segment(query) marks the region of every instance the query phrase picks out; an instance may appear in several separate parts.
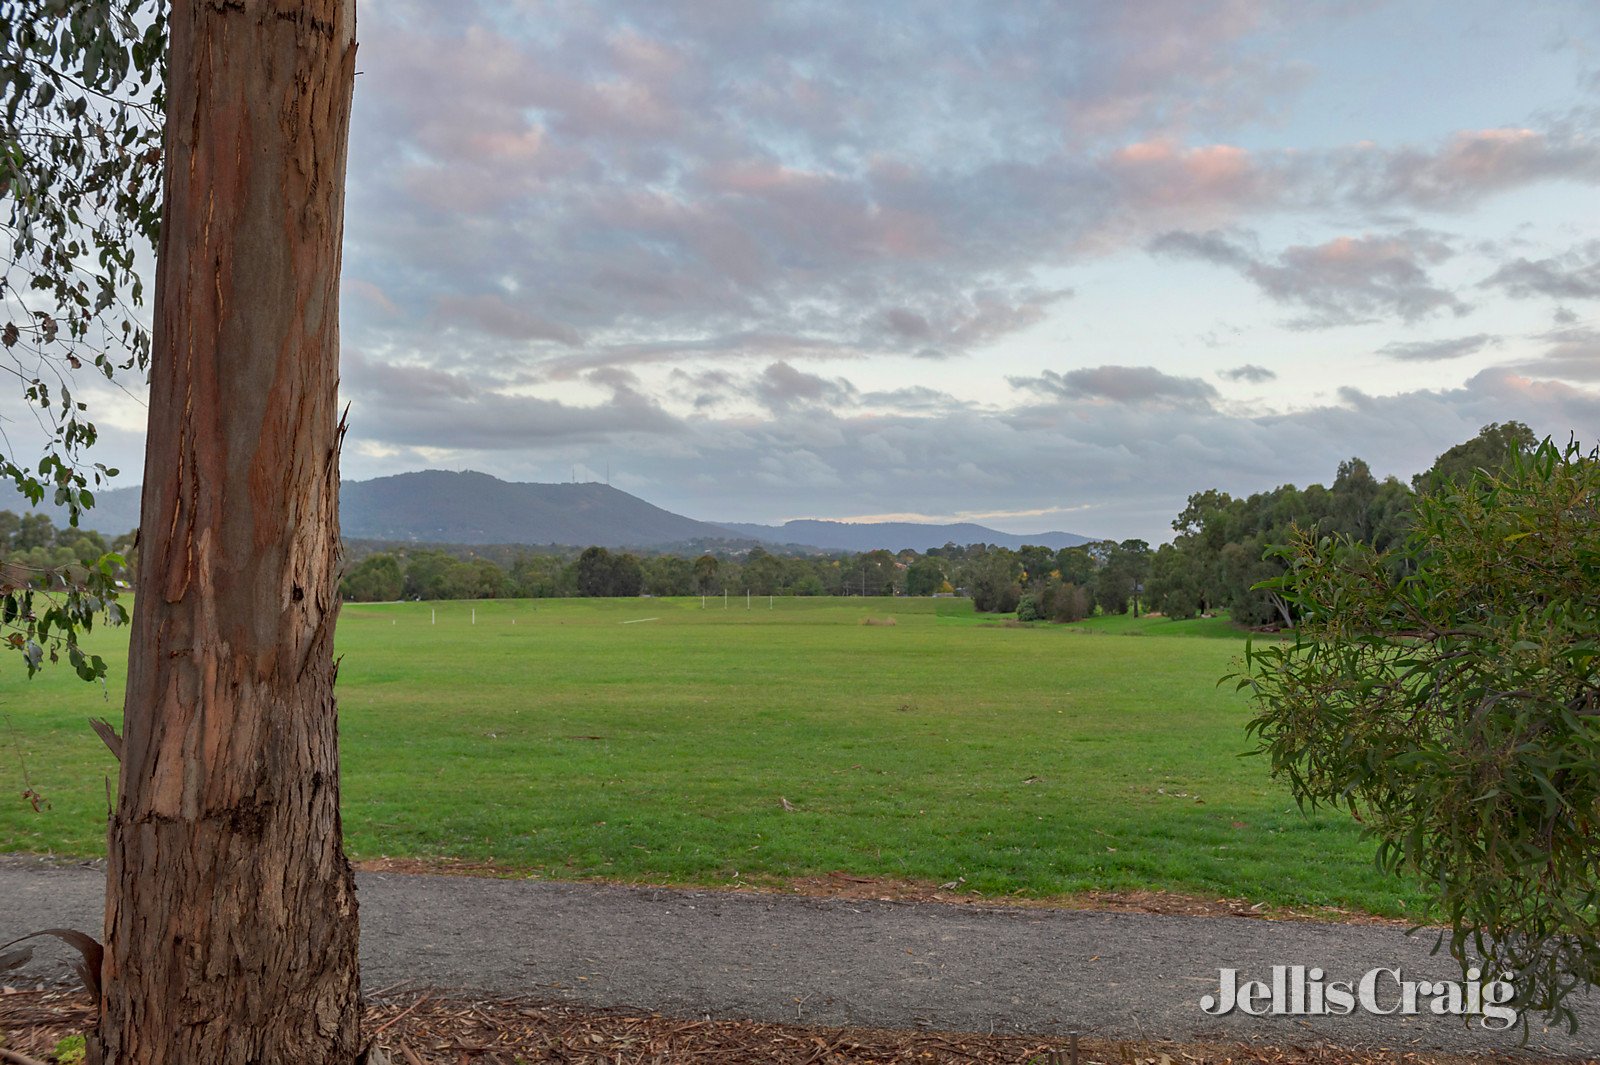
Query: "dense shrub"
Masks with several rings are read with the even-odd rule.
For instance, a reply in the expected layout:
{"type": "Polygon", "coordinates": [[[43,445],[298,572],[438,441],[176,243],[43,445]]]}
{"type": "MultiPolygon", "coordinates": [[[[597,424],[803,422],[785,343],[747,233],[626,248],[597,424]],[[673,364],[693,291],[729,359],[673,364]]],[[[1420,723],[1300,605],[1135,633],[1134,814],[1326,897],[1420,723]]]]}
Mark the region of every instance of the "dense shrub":
{"type": "Polygon", "coordinates": [[[1378,843],[1378,864],[1393,873],[1416,877],[1434,893],[1454,957],[1512,977],[1519,1006],[1575,1020],[1562,1001],[1574,988],[1600,980],[1600,615],[1600,463],[1571,445],[1561,450],[1546,441],[1531,455],[1465,482],[1446,478],[1417,499],[1414,522],[1403,541],[1386,552],[1348,536],[1298,530],[1283,553],[1288,571],[1262,589],[1284,598],[1299,619],[1295,640],[1250,648],[1240,686],[1252,689],[1260,710],[1251,727],[1275,774],[1287,779],[1300,803],[1345,808],[1378,843]]]}
{"type": "Polygon", "coordinates": [[[1088,592],[1080,586],[1070,583],[1064,583],[1057,588],[1051,600],[1051,616],[1054,621],[1065,623],[1081,621],[1089,616],[1092,604],[1088,592]]]}

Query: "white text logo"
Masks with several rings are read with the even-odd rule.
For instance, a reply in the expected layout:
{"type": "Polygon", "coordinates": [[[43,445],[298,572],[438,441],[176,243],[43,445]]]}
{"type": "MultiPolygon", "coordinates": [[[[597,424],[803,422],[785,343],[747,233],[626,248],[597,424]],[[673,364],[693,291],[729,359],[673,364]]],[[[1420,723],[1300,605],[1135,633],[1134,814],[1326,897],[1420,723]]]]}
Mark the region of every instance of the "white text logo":
{"type": "Polygon", "coordinates": [[[1504,1032],[1517,1022],[1517,1012],[1507,1004],[1514,998],[1514,987],[1506,980],[1483,980],[1481,970],[1469,967],[1463,980],[1408,980],[1399,969],[1375,968],[1354,982],[1326,980],[1322,968],[1295,966],[1272,966],[1270,981],[1240,981],[1238,969],[1221,968],[1217,994],[1206,994],[1200,1001],[1201,1009],[1210,1016],[1224,1016],[1236,1011],[1252,1016],[1347,1016],[1359,1008],[1368,1014],[1414,1016],[1427,1012],[1441,1016],[1478,1016],[1484,1029],[1504,1032]]]}

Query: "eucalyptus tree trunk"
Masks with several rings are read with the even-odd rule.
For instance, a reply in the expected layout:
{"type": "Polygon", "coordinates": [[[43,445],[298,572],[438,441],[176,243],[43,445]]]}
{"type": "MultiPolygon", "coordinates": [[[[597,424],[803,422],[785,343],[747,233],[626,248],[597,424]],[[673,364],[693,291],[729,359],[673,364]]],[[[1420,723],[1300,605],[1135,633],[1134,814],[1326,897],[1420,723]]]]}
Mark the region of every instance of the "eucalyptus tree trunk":
{"type": "Polygon", "coordinates": [[[353,877],[342,848],[333,637],[338,605],[338,296],[347,133],[354,74],[354,0],[176,0],[172,10],[164,168],[165,202],[158,254],[149,424],[118,806],[110,823],[103,987],[96,1049],[107,1064],[187,1065],[354,1062],[358,1051],[357,921],[353,877]]]}

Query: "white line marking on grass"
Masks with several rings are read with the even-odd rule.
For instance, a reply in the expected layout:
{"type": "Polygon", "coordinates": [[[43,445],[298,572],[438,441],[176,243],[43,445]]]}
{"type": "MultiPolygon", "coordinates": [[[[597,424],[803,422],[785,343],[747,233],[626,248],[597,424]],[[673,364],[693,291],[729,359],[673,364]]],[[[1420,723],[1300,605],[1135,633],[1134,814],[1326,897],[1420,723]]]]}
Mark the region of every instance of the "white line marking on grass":
{"type": "Polygon", "coordinates": [[[660,617],[650,617],[652,618],[636,619],[626,620],[619,623],[623,624],[630,624],[653,621],[660,620],[660,617]]]}

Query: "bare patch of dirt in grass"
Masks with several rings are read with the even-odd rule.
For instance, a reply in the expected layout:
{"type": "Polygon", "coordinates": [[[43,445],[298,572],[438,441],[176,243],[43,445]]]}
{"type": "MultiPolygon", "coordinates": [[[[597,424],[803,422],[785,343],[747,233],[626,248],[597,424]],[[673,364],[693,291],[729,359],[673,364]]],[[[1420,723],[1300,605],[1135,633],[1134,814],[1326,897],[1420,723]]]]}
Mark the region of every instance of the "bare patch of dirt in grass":
{"type": "MultiPolygon", "coordinates": [[[[795,895],[846,900],[1046,908],[1080,911],[1216,917],[1242,917],[1273,921],[1299,921],[1412,927],[1414,922],[1330,906],[1291,907],[1239,898],[1216,898],[1153,890],[1097,891],[1043,898],[983,895],[961,890],[961,885],[859,875],[836,870],[825,875],[783,878],[754,877],[729,884],[675,884],[653,881],[606,878],[558,878],[563,882],[571,882],[683,890],[795,895]]],[[[355,867],[362,872],[464,875],[508,879],[541,878],[496,862],[445,858],[383,858],[354,862],[355,867]]]]}
{"type": "MultiPolygon", "coordinates": [[[[660,1065],[683,1062],[724,1063],[764,1062],[776,1065],[845,1065],[849,1063],[1040,1063],[1069,1061],[1065,1037],[835,1028],[742,1021],[697,1020],[618,1010],[599,1010],[522,998],[484,999],[390,989],[372,994],[363,1019],[364,1039],[375,1039],[396,1065],[511,1065],[560,1061],[572,1065],[660,1065]]],[[[1383,1049],[1362,1050],[1311,1044],[1200,1044],[1149,1040],[1125,1041],[1083,1038],[1079,1046],[1080,1065],[1532,1065],[1528,1056],[1469,1056],[1383,1049]]],[[[93,1001],[81,992],[4,990],[0,992],[0,1048],[47,1062],[63,1038],[84,1032],[94,1021],[93,1001]]],[[[1542,1059],[1577,1065],[1600,1065],[1600,1059],[1542,1059]]]]}

